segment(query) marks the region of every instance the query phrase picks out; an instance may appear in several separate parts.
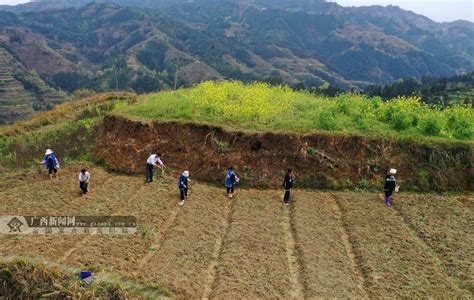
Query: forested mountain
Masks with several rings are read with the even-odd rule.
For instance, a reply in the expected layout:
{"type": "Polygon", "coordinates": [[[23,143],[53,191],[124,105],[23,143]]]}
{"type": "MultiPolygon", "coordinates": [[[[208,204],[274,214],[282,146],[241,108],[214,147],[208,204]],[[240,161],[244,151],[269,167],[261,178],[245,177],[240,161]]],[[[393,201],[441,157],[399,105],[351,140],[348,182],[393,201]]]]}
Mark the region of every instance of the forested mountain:
{"type": "MultiPolygon", "coordinates": [[[[9,7],[1,6],[0,17],[0,46],[25,69],[36,74],[51,87],[71,93],[80,87],[99,91],[131,89],[140,93],[191,84],[207,79],[275,80],[298,86],[313,87],[328,83],[345,89],[366,87],[371,84],[385,84],[404,77],[447,76],[474,70],[474,24],[469,22],[436,23],[427,18],[393,6],[385,7],[377,6],[357,8],[348,8],[318,0],[250,0],[246,1],[226,0],[157,0],[153,1],[121,0],[104,3],[90,3],[86,0],[61,0],[57,1],[42,1],[9,7]]],[[[0,86],[0,101],[4,97],[0,86]]]]}
{"type": "Polygon", "coordinates": [[[371,85],[364,90],[368,95],[375,96],[379,96],[386,99],[393,98],[400,96],[407,96],[416,95],[421,97],[427,104],[438,104],[444,106],[454,104],[464,104],[474,106],[474,72],[448,77],[435,77],[425,76],[420,79],[412,78],[404,78],[390,84],[384,85],[371,85]]]}

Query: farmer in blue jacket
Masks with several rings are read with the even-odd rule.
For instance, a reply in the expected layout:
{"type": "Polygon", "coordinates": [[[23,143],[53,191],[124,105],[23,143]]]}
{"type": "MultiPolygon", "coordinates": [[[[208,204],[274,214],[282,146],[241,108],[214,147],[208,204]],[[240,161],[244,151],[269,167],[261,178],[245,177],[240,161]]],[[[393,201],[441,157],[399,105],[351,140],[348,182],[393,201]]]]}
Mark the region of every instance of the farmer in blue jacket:
{"type": "Polygon", "coordinates": [[[234,167],[229,167],[226,173],[226,178],[225,183],[228,197],[231,198],[233,198],[233,196],[235,188],[236,183],[240,180],[239,179],[236,174],[233,168],[234,167]]]}
{"type": "Polygon", "coordinates": [[[186,200],[189,187],[189,182],[191,181],[189,178],[189,171],[184,171],[180,177],[179,178],[178,182],[180,193],[180,197],[181,201],[179,204],[180,206],[184,205],[185,198],[186,200]]]}
{"type": "Polygon", "coordinates": [[[58,159],[51,149],[47,149],[43,160],[42,162],[45,166],[48,171],[50,179],[53,179],[53,173],[57,175],[55,176],[59,179],[58,171],[59,167],[59,161],[58,159]]]}

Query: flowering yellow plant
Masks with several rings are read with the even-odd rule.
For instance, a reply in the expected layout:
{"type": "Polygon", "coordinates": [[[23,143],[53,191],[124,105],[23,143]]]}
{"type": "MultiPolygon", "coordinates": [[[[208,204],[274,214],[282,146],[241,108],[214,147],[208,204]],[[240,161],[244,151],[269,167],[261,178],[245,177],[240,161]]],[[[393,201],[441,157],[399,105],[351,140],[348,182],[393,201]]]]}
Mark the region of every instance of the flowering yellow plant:
{"type": "Polygon", "coordinates": [[[313,130],[341,131],[349,133],[385,135],[389,134],[404,135],[429,136],[468,140],[474,138],[474,114],[472,108],[465,106],[458,106],[443,108],[427,106],[420,97],[400,97],[386,101],[376,97],[370,98],[364,95],[347,93],[331,98],[293,90],[287,86],[274,86],[258,82],[247,84],[237,81],[206,81],[192,88],[164,92],[142,96],[140,101],[134,105],[118,109],[129,116],[149,119],[176,120],[183,120],[212,123],[240,129],[261,130],[277,130],[307,132],[313,130]]]}

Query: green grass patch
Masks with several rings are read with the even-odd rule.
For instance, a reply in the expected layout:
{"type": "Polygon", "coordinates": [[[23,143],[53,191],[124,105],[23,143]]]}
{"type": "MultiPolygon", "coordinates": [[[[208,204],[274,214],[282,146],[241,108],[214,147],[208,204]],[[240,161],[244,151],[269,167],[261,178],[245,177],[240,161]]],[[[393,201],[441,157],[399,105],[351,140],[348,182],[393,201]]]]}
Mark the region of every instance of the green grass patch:
{"type": "Polygon", "coordinates": [[[246,84],[234,81],[218,82],[208,81],[191,88],[145,95],[135,104],[118,108],[114,111],[134,119],[167,121],[176,120],[223,125],[229,128],[243,130],[266,131],[270,130],[296,132],[325,131],[364,135],[385,135],[402,137],[429,138],[441,138],[455,140],[472,140],[474,136],[474,114],[472,108],[460,105],[451,107],[441,108],[428,106],[416,97],[401,97],[387,101],[358,94],[343,94],[333,98],[314,95],[307,92],[294,91],[286,86],[271,86],[264,83],[246,84]]]}

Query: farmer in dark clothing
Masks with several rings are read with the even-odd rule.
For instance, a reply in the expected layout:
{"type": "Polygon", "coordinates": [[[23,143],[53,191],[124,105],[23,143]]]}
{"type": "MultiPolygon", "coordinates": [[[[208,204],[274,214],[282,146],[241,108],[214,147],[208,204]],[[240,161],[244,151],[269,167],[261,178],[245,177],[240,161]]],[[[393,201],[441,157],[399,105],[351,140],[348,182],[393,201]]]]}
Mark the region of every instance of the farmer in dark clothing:
{"type": "Polygon", "coordinates": [[[239,179],[236,174],[233,168],[234,167],[229,167],[226,173],[226,178],[225,183],[228,197],[233,199],[233,195],[235,190],[235,186],[239,179]]]}
{"type": "Polygon", "coordinates": [[[159,166],[156,164],[158,163],[162,171],[163,175],[165,166],[161,159],[161,155],[162,154],[159,153],[155,154],[151,154],[147,160],[146,167],[146,183],[147,185],[153,181],[153,171],[155,166],[159,166]]]}
{"type": "Polygon", "coordinates": [[[180,191],[180,197],[181,201],[179,204],[180,206],[184,205],[184,202],[187,197],[188,190],[189,186],[189,182],[191,181],[189,178],[189,171],[184,171],[180,177],[178,183],[180,191]]]}
{"type": "Polygon", "coordinates": [[[51,149],[46,149],[44,158],[42,162],[45,166],[48,171],[50,179],[53,179],[53,173],[56,174],[56,177],[59,178],[58,173],[59,165],[59,161],[58,159],[51,149]]]}
{"type": "Polygon", "coordinates": [[[287,205],[289,205],[290,198],[290,194],[292,187],[293,189],[293,184],[295,180],[295,177],[292,169],[288,169],[286,174],[285,175],[283,185],[285,191],[284,196],[284,203],[287,205]]]}
{"type": "Polygon", "coordinates": [[[386,175],[384,184],[385,202],[387,206],[390,206],[391,205],[390,200],[391,195],[392,195],[396,188],[396,181],[395,177],[397,170],[395,169],[390,169],[389,173],[386,175]]]}

